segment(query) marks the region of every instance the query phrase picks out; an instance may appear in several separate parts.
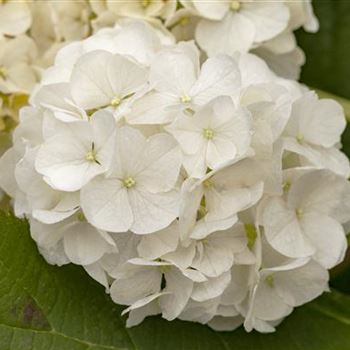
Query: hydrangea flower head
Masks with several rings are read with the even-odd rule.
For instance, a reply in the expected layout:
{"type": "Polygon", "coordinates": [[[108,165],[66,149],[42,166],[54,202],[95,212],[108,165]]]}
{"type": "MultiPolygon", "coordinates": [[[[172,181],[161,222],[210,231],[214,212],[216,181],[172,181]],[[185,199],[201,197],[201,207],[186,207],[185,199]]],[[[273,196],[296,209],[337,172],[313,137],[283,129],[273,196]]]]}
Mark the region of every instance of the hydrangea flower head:
{"type": "MultiPolygon", "coordinates": [[[[70,262],[83,266],[89,275],[104,286],[115,302],[126,306],[127,326],[139,324],[146,316],[159,314],[167,320],[179,319],[203,323],[217,330],[232,330],[241,325],[248,331],[271,332],[295,307],[308,302],[328,290],[328,270],[343,260],[346,244],[344,225],[350,221],[350,164],[340,149],[340,136],[345,126],[343,111],[336,102],[321,99],[295,82],[276,76],[259,57],[247,52],[230,55],[210,49],[210,58],[200,60],[200,52],[194,42],[165,42],[152,26],[136,21],[97,34],[88,39],[68,45],[58,53],[55,64],[44,73],[44,79],[31,95],[30,105],[21,110],[20,123],[13,136],[13,146],[0,158],[0,186],[12,197],[16,215],[28,218],[32,236],[48,263],[62,265],[70,262]]],[[[213,35],[207,45],[220,44],[215,27],[222,25],[246,32],[247,46],[270,39],[286,29],[290,11],[283,1],[269,4],[258,1],[202,2],[193,1],[183,2],[187,10],[199,12],[203,18],[197,27],[199,38],[209,30],[213,35]]],[[[132,2],[115,10],[136,17],[171,17],[174,2],[132,2]]]]}

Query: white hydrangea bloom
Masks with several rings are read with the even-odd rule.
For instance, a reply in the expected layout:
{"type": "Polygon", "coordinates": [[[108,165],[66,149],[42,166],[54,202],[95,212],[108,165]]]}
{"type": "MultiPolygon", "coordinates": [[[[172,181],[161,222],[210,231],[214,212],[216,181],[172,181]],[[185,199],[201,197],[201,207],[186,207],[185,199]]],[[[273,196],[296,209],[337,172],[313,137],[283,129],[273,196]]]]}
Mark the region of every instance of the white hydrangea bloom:
{"type": "Polygon", "coordinates": [[[114,118],[109,112],[101,111],[96,113],[92,116],[90,121],[80,121],[59,125],[54,134],[49,135],[39,149],[35,162],[36,171],[44,176],[44,180],[48,183],[55,189],[66,191],[74,191],[79,190],[97,175],[107,172],[111,167],[114,156],[114,151],[116,139],[116,131],[114,118]]]}
{"type": "MultiPolygon", "coordinates": [[[[344,226],[350,221],[349,162],[341,151],[340,136],[345,126],[343,111],[334,101],[318,99],[316,95],[295,82],[276,76],[263,60],[252,54],[214,55],[200,60],[200,52],[193,42],[176,43],[159,29],[159,17],[171,24],[175,2],[152,4],[137,2],[114,9],[116,17],[123,17],[114,28],[107,28],[85,40],[72,43],[58,52],[54,65],[44,72],[44,78],[31,95],[30,106],[21,110],[20,123],[13,135],[13,146],[0,157],[0,187],[12,197],[16,216],[29,218],[31,234],[48,263],[60,265],[71,262],[82,266],[90,276],[103,285],[114,301],[126,305],[127,327],[137,325],[150,315],[160,315],[167,320],[180,319],[207,324],[215,330],[232,330],[242,325],[249,331],[271,332],[294,308],[315,298],[328,288],[328,269],[342,261],[346,245],[344,226]],[[147,19],[147,23],[127,20],[127,16],[147,19]]],[[[258,45],[260,35],[277,40],[269,47],[278,46],[278,36],[302,23],[288,22],[290,8],[282,1],[271,4],[258,2],[210,3],[186,1],[184,15],[199,16],[199,22],[222,24],[218,18],[249,22],[257,28],[252,43],[258,45]],[[242,13],[232,12],[229,6],[242,6],[242,13]],[[258,21],[256,11],[264,16],[258,21]]],[[[112,2],[92,2],[100,23],[107,20],[112,2]]]]}
{"type": "Polygon", "coordinates": [[[206,172],[207,168],[216,169],[226,162],[236,160],[243,157],[248,151],[251,137],[251,120],[248,111],[235,108],[233,101],[230,97],[219,97],[203,107],[197,110],[194,114],[189,116],[184,113],[176,118],[176,119],[167,129],[175,138],[179,143],[185,156],[184,165],[188,173],[195,177],[203,176],[206,172]]]}
{"type": "Polygon", "coordinates": [[[210,55],[221,53],[233,54],[236,51],[247,52],[256,44],[266,41],[275,37],[287,27],[290,15],[287,7],[282,1],[278,2],[268,2],[239,0],[225,1],[207,2],[192,0],[190,3],[204,19],[199,22],[196,31],[196,39],[201,47],[210,55]]]}
{"type": "Polygon", "coordinates": [[[240,76],[236,62],[228,56],[218,56],[208,59],[200,68],[199,52],[193,43],[180,43],[174,48],[162,51],[156,56],[151,65],[149,79],[151,91],[147,93],[135,103],[134,108],[127,119],[129,123],[136,124],[165,124],[173,121],[179,111],[185,111],[189,113],[211,101],[214,97],[221,96],[228,96],[238,90],[240,86],[240,76]]]}
{"type": "Polygon", "coordinates": [[[285,198],[277,197],[268,198],[262,205],[261,220],[267,240],[276,250],[287,256],[296,258],[310,256],[326,268],[331,268],[343,259],[347,245],[344,229],[341,224],[347,222],[350,218],[348,207],[348,201],[350,197],[350,185],[347,180],[326,170],[311,170],[293,180],[286,180],[285,185],[286,193],[285,198]]]}
{"type": "Polygon", "coordinates": [[[24,35],[21,35],[13,39],[0,38],[0,92],[6,94],[22,92],[23,93],[30,93],[32,90],[38,79],[37,74],[33,66],[33,63],[37,55],[37,50],[35,44],[31,39],[24,35]]]}
{"type": "Polygon", "coordinates": [[[138,234],[155,232],[169,225],[178,215],[178,192],[175,188],[181,164],[181,157],[178,147],[171,137],[162,133],[152,136],[148,140],[138,131],[128,127],[120,128],[117,138],[115,162],[113,168],[106,176],[97,177],[81,190],[81,205],[89,221],[99,228],[114,232],[124,232],[130,230],[138,234]]]}
{"type": "Polygon", "coordinates": [[[24,1],[19,2],[14,0],[7,1],[0,1],[0,36],[6,35],[9,36],[16,36],[24,33],[28,30],[32,23],[31,11],[30,10],[30,5],[28,2],[24,1]]]}

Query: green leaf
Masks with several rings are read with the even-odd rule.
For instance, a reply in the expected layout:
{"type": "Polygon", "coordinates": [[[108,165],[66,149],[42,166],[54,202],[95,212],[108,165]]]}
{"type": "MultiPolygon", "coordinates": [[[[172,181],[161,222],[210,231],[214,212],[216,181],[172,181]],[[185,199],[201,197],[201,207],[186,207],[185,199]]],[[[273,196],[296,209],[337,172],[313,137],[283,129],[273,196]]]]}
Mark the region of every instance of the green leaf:
{"type": "Polygon", "coordinates": [[[301,79],[305,83],[310,86],[316,87],[350,99],[350,72],[349,68],[350,46],[350,1],[334,0],[313,0],[312,3],[316,14],[320,22],[320,30],[317,34],[310,33],[306,33],[302,30],[298,31],[297,39],[299,44],[306,53],[306,64],[303,69],[301,79]]]}
{"type": "Polygon", "coordinates": [[[30,237],[27,223],[4,213],[0,214],[0,350],[152,350],[233,350],[274,349],[293,350],[298,349],[341,350],[350,348],[350,297],[335,292],[326,294],[314,302],[297,309],[278,329],[276,334],[264,335],[256,333],[246,334],[243,329],[233,332],[215,332],[202,325],[180,321],[168,322],[158,317],[149,318],[140,326],[126,330],[120,315],[121,308],[115,305],[105,293],[103,288],[96,283],[78,266],[53,267],[47,264],[38,253],[35,244],[30,237]]]}

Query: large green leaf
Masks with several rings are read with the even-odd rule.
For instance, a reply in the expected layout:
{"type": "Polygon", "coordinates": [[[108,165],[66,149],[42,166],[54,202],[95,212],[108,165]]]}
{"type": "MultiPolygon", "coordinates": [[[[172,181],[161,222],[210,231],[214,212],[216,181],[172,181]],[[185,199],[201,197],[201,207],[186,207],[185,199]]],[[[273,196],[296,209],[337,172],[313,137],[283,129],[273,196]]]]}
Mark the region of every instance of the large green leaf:
{"type": "Polygon", "coordinates": [[[101,286],[97,285],[81,268],[72,265],[60,268],[48,265],[41,257],[29,235],[27,223],[6,214],[0,213],[0,350],[130,350],[227,350],[236,349],[243,350],[270,349],[296,350],[294,349],[341,350],[350,349],[350,297],[335,292],[325,295],[316,301],[298,309],[279,327],[277,333],[270,335],[263,335],[256,333],[247,334],[241,329],[237,331],[222,333],[214,332],[205,326],[180,321],[168,322],[158,317],[149,318],[140,326],[126,330],[120,315],[121,308],[112,303],[101,286]]]}
{"type": "Polygon", "coordinates": [[[317,16],[320,22],[320,31],[316,34],[300,31],[297,36],[298,42],[305,52],[307,61],[302,72],[302,81],[308,85],[322,89],[350,99],[350,71],[349,67],[350,53],[350,1],[346,0],[313,0],[312,2],[317,16]]]}

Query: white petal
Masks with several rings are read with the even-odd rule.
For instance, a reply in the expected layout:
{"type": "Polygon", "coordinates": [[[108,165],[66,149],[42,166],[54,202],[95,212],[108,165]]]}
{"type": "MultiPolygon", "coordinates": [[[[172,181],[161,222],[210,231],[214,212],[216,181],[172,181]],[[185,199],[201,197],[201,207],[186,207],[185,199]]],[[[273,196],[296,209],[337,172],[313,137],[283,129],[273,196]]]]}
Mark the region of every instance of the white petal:
{"type": "Polygon", "coordinates": [[[247,295],[249,289],[250,271],[250,267],[246,266],[234,265],[231,271],[231,280],[229,285],[223,293],[221,299],[221,303],[225,305],[230,305],[234,304],[236,305],[242,302],[247,295]]]}
{"type": "Polygon", "coordinates": [[[123,127],[118,130],[117,134],[116,151],[116,164],[113,170],[114,174],[121,178],[132,177],[140,171],[144,166],[144,158],[143,153],[146,146],[146,139],[144,135],[138,130],[134,128],[128,127],[123,127]]]}
{"type": "Polygon", "coordinates": [[[110,293],[113,301],[116,303],[126,305],[131,305],[139,300],[144,298],[152,294],[158,293],[160,291],[161,281],[162,275],[157,267],[152,267],[136,266],[128,270],[126,277],[118,279],[114,281],[110,289],[110,293]]]}
{"type": "Polygon", "coordinates": [[[50,248],[40,247],[39,245],[38,249],[40,253],[49,264],[60,266],[67,264],[71,263],[70,262],[69,258],[67,257],[64,251],[63,243],[61,240],[60,242],[54,246],[50,248]]]}
{"type": "Polygon", "coordinates": [[[231,279],[231,275],[229,271],[224,273],[220,276],[215,278],[211,278],[205,282],[195,284],[191,298],[196,301],[203,301],[207,300],[212,299],[221,295],[229,284],[231,279]]]}
{"type": "Polygon", "coordinates": [[[130,207],[127,190],[118,178],[111,178],[97,177],[81,190],[81,206],[88,221],[93,225],[104,230],[114,232],[126,232],[131,227],[133,220],[133,215],[130,207]]]}
{"type": "Polygon", "coordinates": [[[127,308],[123,310],[122,315],[124,315],[129,312],[137,309],[142,308],[147,305],[151,303],[157,299],[161,296],[165,294],[163,293],[156,293],[151,295],[137,301],[131,305],[127,308]]]}
{"type": "Polygon", "coordinates": [[[256,1],[250,4],[249,2],[245,4],[242,9],[242,14],[251,20],[255,27],[256,28],[254,40],[256,42],[260,42],[271,39],[283,31],[287,27],[289,18],[289,13],[288,9],[286,5],[282,3],[268,3],[256,1]]]}
{"type": "Polygon", "coordinates": [[[342,261],[344,258],[347,247],[347,243],[345,233],[342,225],[330,217],[314,213],[305,214],[301,220],[301,225],[303,230],[313,245],[317,249],[313,257],[317,262],[327,269],[330,269],[342,261]]]}
{"type": "Polygon", "coordinates": [[[288,194],[288,202],[295,208],[300,208],[306,212],[316,212],[322,214],[331,216],[342,223],[347,221],[350,217],[350,185],[348,181],[341,177],[327,170],[315,170],[305,174],[298,178],[291,188],[288,194]]]}
{"type": "Polygon", "coordinates": [[[140,256],[146,259],[152,260],[159,258],[165,254],[171,252],[175,250],[178,244],[179,235],[179,231],[177,222],[175,222],[168,227],[158,232],[144,236],[141,240],[139,245],[137,249],[140,256]]]}
{"type": "Polygon", "coordinates": [[[143,157],[143,165],[135,175],[135,179],[141,189],[154,193],[168,191],[173,189],[179,175],[182,159],[180,150],[175,141],[172,137],[164,133],[160,133],[149,138],[141,156],[143,157]]]}
{"type": "Polygon", "coordinates": [[[35,166],[36,170],[47,178],[50,184],[57,189],[68,191],[74,191],[78,190],[97,175],[105,171],[109,164],[102,164],[105,159],[101,159],[101,165],[86,160],[86,155],[91,149],[93,140],[88,122],[73,122],[68,124],[69,131],[66,133],[60,133],[47,140],[40,148],[37,155],[35,166]]]}
{"type": "Polygon", "coordinates": [[[95,113],[94,113],[90,122],[93,134],[93,139],[95,146],[99,163],[101,163],[104,168],[109,169],[114,158],[114,153],[116,134],[116,125],[115,120],[112,114],[105,110],[101,110],[95,113]]]}
{"type": "Polygon", "coordinates": [[[222,53],[233,55],[236,51],[247,52],[252,46],[255,35],[255,28],[253,23],[244,16],[238,13],[232,13],[229,11],[222,21],[217,21],[201,20],[197,26],[195,37],[201,48],[210,56],[222,53]]]}
{"type": "Polygon", "coordinates": [[[151,316],[157,315],[161,313],[161,311],[158,300],[156,298],[154,301],[149,303],[144,306],[130,311],[128,318],[126,322],[126,326],[127,328],[135,326],[141,323],[146,317],[151,316]]]}
{"type": "MultiPolygon", "coordinates": [[[[192,263],[193,259],[195,255],[195,248],[194,244],[192,244],[187,247],[183,246],[178,246],[176,250],[177,251],[170,252],[164,255],[163,255],[162,259],[170,262],[174,265],[180,269],[185,269],[189,267],[192,263]]],[[[194,276],[193,277],[190,271],[195,271],[193,270],[186,270],[188,271],[183,271],[183,274],[193,280],[194,276]]]]}
{"type": "Polygon", "coordinates": [[[306,143],[302,144],[298,143],[296,139],[288,137],[283,140],[283,145],[284,149],[291,151],[300,155],[300,161],[301,165],[309,166],[312,165],[318,168],[328,169],[344,177],[348,177],[350,174],[350,167],[349,160],[346,155],[334,147],[330,148],[325,148],[312,145],[306,143]]]}
{"type": "Polygon", "coordinates": [[[234,215],[225,219],[217,220],[210,220],[207,215],[206,216],[198,221],[197,221],[196,225],[191,233],[191,238],[194,239],[203,239],[205,238],[213,232],[225,230],[231,227],[237,222],[238,218],[236,215],[234,215]]]}
{"type": "Polygon", "coordinates": [[[84,222],[73,225],[67,225],[64,229],[64,245],[65,251],[68,257],[73,263],[81,265],[88,265],[95,262],[99,259],[106,253],[111,251],[112,247],[110,237],[108,242],[102,233],[89,224],[84,222]]]}
{"type": "Polygon", "coordinates": [[[38,245],[48,250],[55,247],[62,238],[63,238],[64,234],[63,225],[60,223],[51,225],[47,225],[31,218],[30,223],[30,229],[31,237],[36,241],[38,245]]]}
{"type": "Polygon", "coordinates": [[[201,17],[203,17],[214,20],[221,20],[229,9],[229,3],[224,1],[211,2],[197,1],[192,1],[193,6],[197,10],[201,17]]]}
{"type": "Polygon", "coordinates": [[[262,221],[264,228],[264,232],[268,242],[269,242],[274,249],[283,254],[290,257],[305,257],[313,255],[315,251],[311,243],[304,233],[297,218],[295,211],[287,208],[287,207],[283,200],[278,198],[271,198],[266,205],[262,214],[262,221]]]}
{"type": "Polygon", "coordinates": [[[162,311],[162,316],[167,320],[172,320],[179,316],[179,315],[183,310],[187,303],[191,295],[193,286],[193,282],[182,274],[179,270],[172,266],[170,271],[165,273],[166,286],[162,292],[169,292],[169,294],[162,296],[160,300],[160,304],[162,311]]]}
{"type": "Polygon", "coordinates": [[[213,330],[218,331],[232,331],[236,329],[241,326],[244,320],[242,316],[230,317],[215,316],[212,320],[209,321],[208,326],[212,328],[213,330]]]}
{"type": "Polygon", "coordinates": [[[196,154],[204,144],[201,127],[196,122],[199,117],[197,114],[193,117],[188,116],[182,113],[176,118],[176,119],[166,130],[172,134],[180,145],[184,153],[189,154],[196,154]]]}
{"type": "Polygon", "coordinates": [[[234,260],[233,256],[235,249],[242,250],[246,243],[244,240],[242,245],[236,238],[233,231],[224,231],[220,232],[216,232],[208,236],[204,242],[199,244],[203,244],[203,252],[200,256],[198,253],[193,262],[192,266],[209,277],[216,277],[229,270],[232,266],[234,260]]]}
{"type": "Polygon", "coordinates": [[[292,312],[292,307],[286,303],[279,297],[275,288],[271,288],[265,281],[261,281],[258,286],[256,290],[252,304],[253,315],[257,318],[267,321],[272,321],[286,316],[292,312]]]}
{"type": "Polygon", "coordinates": [[[109,293],[109,285],[107,273],[99,263],[99,261],[96,262],[88,265],[83,266],[85,270],[89,275],[91,277],[105,287],[107,293],[108,291],[109,293]]]}
{"type": "Polygon", "coordinates": [[[274,276],[274,282],[276,291],[281,298],[287,303],[292,306],[299,306],[314,299],[323,293],[327,289],[329,277],[327,270],[322,267],[314,261],[310,261],[308,264],[293,270],[277,273],[274,276]]]}
{"type": "Polygon", "coordinates": [[[294,136],[301,136],[307,142],[325,147],[330,147],[341,141],[340,137],[346,126],[346,121],[342,107],[334,101],[325,99],[319,100],[313,91],[302,97],[293,104],[291,119],[297,118],[299,123],[297,132],[300,134],[294,136]]]}
{"type": "Polygon", "coordinates": [[[16,165],[18,160],[14,148],[10,148],[1,156],[0,161],[0,168],[2,169],[0,173],[0,185],[3,190],[10,196],[14,198],[16,194],[17,186],[16,181],[14,177],[14,173],[16,165]]]}
{"type": "Polygon", "coordinates": [[[276,79],[275,75],[267,65],[265,61],[255,55],[247,53],[249,54],[242,54],[238,57],[238,61],[239,69],[241,73],[242,87],[247,87],[253,84],[266,83],[270,82],[276,79]]]}
{"type": "Polygon", "coordinates": [[[134,219],[132,226],[130,230],[137,234],[144,234],[158,231],[169,225],[179,214],[179,194],[175,191],[166,192],[157,194],[147,193],[149,192],[140,191],[136,190],[129,190],[128,196],[134,219]]]}
{"type": "Polygon", "coordinates": [[[174,120],[181,106],[178,97],[174,95],[165,93],[151,92],[138,99],[133,103],[131,111],[126,117],[127,121],[131,124],[165,124],[170,122],[174,120]]]}
{"type": "Polygon", "coordinates": [[[156,58],[152,63],[150,75],[150,83],[157,91],[166,92],[179,97],[179,99],[183,96],[187,96],[189,91],[196,79],[196,67],[190,58],[182,52],[172,51],[168,50],[158,54],[156,58]]]}
{"type": "Polygon", "coordinates": [[[196,181],[190,178],[183,182],[181,189],[180,199],[179,218],[179,226],[181,239],[183,242],[187,241],[195,225],[197,218],[197,214],[203,194],[203,190],[202,186],[194,186],[196,181]]]}
{"type": "Polygon", "coordinates": [[[17,2],[10,2],[1,4],[0,15],[0,34],[6,34],[11,36],[15,36],[19,34],[24,33],[30,26],[32,21],[31,16],[31,12],[29,7],[27,3],[17,2]]]}
{"type": "Polygon", "coordinates": [[[199,105],[204,105],[217,96],[232,96],[240,87],[241,83],[241,79],[237,64],[234,59],[226,55],[220,55],[210,58],[202,65],[200,74],[190,93],[195,103],[199,105]]]}
{"type": "Polygon", "coordinates": [[[106,68],[109,64],[112,55],[109,52],[97,50],[83,55],[77,62],[71,76],[71,93],[74,100],[79,106],[85,109],[91,109],[108,105],[114,96],[112,87],[107,74],[106,68]]]}
{"type": "Polygon", "coordinates": [[[53,111],[55,117],[60,120],[64,122],[70,122],[84,119],[88,119],[87,118],[85,111],[74,104],[70,95],[69,87],[69,83],[61,83],[55,84],[45,85],[38,90],[35,94],[33,99],[33,103],[43,106],[53,111]]]}
{"type": "Polygon", "coordinates": [[[114,55],[110,58],[109,65],[105,69],[109,79],[113,92],[115,96],[120,98],[125,97],[131,94],[141,90],[147,82],[148,74],[147,70],[142,66],[134,61],[132,61],[124,56],[118,55],[114,55]]]}

